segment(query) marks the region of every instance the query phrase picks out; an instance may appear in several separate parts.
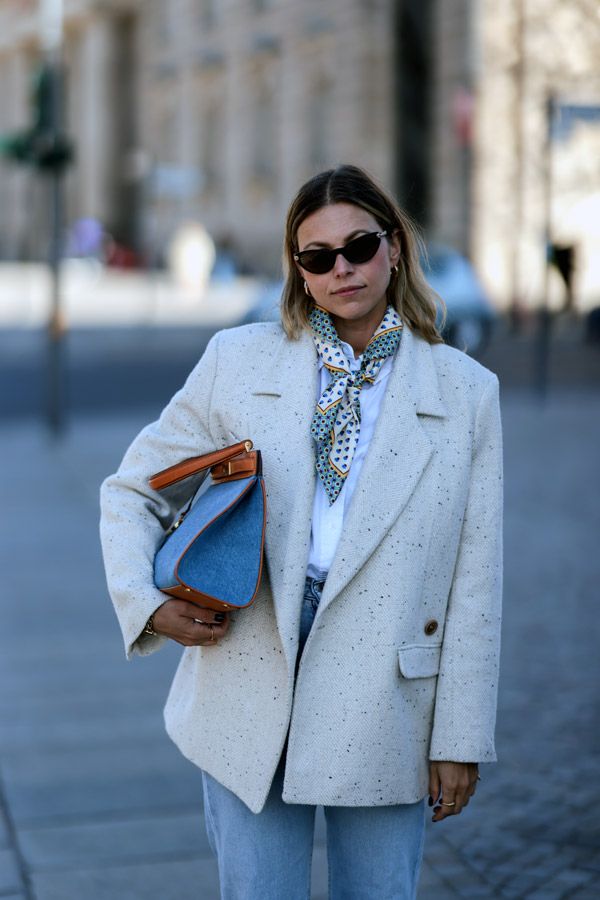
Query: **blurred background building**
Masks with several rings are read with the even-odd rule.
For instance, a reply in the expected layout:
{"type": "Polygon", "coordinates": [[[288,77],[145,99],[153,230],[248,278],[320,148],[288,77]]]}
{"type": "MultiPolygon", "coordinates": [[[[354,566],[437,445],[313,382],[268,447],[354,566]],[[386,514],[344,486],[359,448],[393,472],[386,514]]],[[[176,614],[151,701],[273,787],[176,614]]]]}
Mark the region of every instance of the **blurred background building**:
{"type": "MultiPolygon", "coordinates": [[[[573,305],[582,312],[597,304],[600,291],[600,124],[595,112],[600,108],[600,8],[593,0],[301,0],[65,0],[65,56],[68,69],[67,123],[76,145],[76,160],[67,175],[67,221],[96,220],[137,260],[151,266],[164,264],[172,234],[186,221],[199,221],[242,265],[278,275],[283,215],[297,186],[314,172],[343,161],[363,165],[392,187],[432,240],[469,255],[498,308],[536,308],[544,295],[547,242],[575,248],[573,305]],[[555,99],[550,130],[548,108],[551,95],[555,99]]],[[[40,56],[37,0],[0,0],[0,131],[7,132],[28,122],[32,73],[40,56]]],[[[30,170],[0,166],[0,259],[40,259],[46,226],[40,181],[30,170]]],[[[556,272],[550,285],[550,304],[563,305],[566,290],[556,272]]]]}

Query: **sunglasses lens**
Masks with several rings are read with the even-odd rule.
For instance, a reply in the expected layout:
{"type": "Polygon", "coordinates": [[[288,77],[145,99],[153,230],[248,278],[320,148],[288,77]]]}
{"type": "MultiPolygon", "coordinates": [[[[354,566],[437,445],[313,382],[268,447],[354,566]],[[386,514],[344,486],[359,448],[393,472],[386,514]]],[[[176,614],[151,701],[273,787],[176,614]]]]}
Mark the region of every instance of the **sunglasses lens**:
{"type": "Polygon", "coordinates": [[[331,270],[335,262],[335,254],[330,250],[324,250],[305,251],[299,255],[301,267],[314,274],[323,274],[331,270]]]}
{"type": "Polygon", "coordinates": [[[370,261],[376,253],[379,247],[381,239],[375,232],[374,234],[369,234],[359,237],[348,243],[344,249],[343,254],[348,261],[354,264],[360,264],[370,261]]]}

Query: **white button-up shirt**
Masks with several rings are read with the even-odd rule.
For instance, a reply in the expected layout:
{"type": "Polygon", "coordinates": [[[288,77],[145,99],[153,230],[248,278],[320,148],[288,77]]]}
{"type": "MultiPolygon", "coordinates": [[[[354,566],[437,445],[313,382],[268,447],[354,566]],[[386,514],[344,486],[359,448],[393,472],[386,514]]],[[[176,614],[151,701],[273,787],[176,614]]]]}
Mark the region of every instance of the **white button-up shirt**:
{"type": "MultiPolygon", "coordinates": [[[[313,507],[312,520],[311,542],[307,575],[314,578],[327,575],[331,565],[343,528],[344,519],[350,504],[375,426],[388,379],[392,369],[394,356],[389,356],[383,363],[373,383],[365,382],[360,392],[361,421],[359,439],[348,475],[339,494],[334,503],[330,504],[321,480],[318,475],[313,507]]],[[[355,358],[352,346],[342,340],[341,345],[350,365],[352,373],[359,370],[362,360],[362,356],[355,358]]],[[[317,402],[330,380],[330,374],[319,356],[319,392],[317,402]]]]}

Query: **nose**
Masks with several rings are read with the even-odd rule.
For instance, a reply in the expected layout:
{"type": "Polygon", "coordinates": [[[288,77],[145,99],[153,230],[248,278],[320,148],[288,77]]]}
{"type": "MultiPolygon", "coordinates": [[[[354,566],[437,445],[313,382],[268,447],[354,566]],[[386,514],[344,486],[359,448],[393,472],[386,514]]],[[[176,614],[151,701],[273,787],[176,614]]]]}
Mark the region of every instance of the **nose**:
{"type": "Polygon", "coordinates": [[[335,263],[333,269],[334,275],[338,276],[342,276],[346,275],[353,270],[352,264],[340,253],[338,253],[335,259],[335,263]]]}

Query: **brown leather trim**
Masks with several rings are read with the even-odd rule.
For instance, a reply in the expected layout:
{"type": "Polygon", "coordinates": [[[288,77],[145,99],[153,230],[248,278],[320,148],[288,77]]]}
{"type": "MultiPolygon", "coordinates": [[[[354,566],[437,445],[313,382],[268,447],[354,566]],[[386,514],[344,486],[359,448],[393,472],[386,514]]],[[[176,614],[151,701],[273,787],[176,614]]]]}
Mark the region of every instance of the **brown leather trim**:
{"type": "Polygon", "coordinates": [[[217,599],[181,585],[176,585],[163,590],[162,592],[176,598],[192,602],[200,606],[217,611],[233,611],[240,608],[226,604],[217,599]]]}
{"type": "Polygon", "coordinates": [[[246,440],[222,449],[199,456],[190,458],[158,472],[151,476],[148,483],[155,490],[160,490],[166,487],[213,466],[233,458],[243,453],[247,453],[247,445],[253,446],[251,440],[246,440]]]}
{"type": "Polygon", "coordinates": [[[211,468],[211,477],[214,482],[219,483],[230,480],[235,480],[256,475],[259,468],[258,455],[258,451],[252,451],[230,460],[216,465],[211,468]]]}

